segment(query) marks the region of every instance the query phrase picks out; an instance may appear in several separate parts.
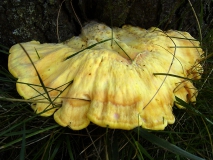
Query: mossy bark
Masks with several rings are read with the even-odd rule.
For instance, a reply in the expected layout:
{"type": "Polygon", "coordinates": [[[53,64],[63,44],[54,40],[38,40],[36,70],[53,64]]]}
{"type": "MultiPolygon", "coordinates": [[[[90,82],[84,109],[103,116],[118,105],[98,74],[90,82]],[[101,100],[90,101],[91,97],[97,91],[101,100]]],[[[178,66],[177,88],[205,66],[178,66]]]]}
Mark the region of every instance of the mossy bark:
{"type": "MultiPolygon", "coordinates": [[[[0,32],[1,44],[9,46],[21,42],[33,40],[37,40],[41,42],[58,42],[57,31],[56,33],[57,23],[57,19],[59,7],[62,2],[55,0],[50,1],[40,0],[39,1],[35,0],[28,1],[24,0],[6,0],[4,1],[0,1],[0,15],[1,13],[0,19],[1,23],[0,24],[0,32]]],[[[59,31],[60,41],[63,41],[73,36],[76,29],[75,24],[73,21],[73,17],[67,14],[66,9],[62,8],[58,20],[58,27],[59,31]]]]}
{"type": "MultiPolygon", "coordinates": [[[[168,0],[100,0],[74,0],[72,2],[75,12],[72,9],[70,0],[65,0],[64,2],[61,0],[33,0],[29,1],[23,0],[2,0],[0,3],[0,43],[9,47],[15,43],[33,40],[37,40],[43,43],[46,42],[54,42],[63,41],[72,37],[72,36],[80,33],[81,28],[75,14],[77,14],[82,24],[92,20],[94,20],[105,23],[110,26],[116,26],[120,27],[124,24],[130,24],[135,26],[139,26],[143,28],[148,28],[153,26],[157,26],[163,30],[174,29],[191,32],[190,33],[197,38],[199,37],[199,30],[197,21],[188,0],[166,1],[168,0]],[[57,19],[59,7],[63,3],[58,20],[59,39],[56,31],[57,25],[57,19]]],[[[203,33],[205,34],[208,28],[212,28],[213,10],[212,11],[213,2],[209,0],[203,0],[199,1],[195,0],[191,0],[191,2],[200,22],[203,33]],[[202,8],[204,12],[201,12],[202,8]]]]}

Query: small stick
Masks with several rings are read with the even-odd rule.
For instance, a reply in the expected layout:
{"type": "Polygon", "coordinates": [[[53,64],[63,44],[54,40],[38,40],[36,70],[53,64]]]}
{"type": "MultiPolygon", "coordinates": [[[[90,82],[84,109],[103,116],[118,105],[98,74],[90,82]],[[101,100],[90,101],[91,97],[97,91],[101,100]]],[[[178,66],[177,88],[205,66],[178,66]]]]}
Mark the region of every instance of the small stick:
{"type": "Polygon", "coordinates": [[[72,2],[72,0],[70,2],[70,4],[71,6],[75,16],[82,30],[82,28],[83,28],[79,18],[78,17],[74,9],[72,2]]]}
{"type": "Polygon", "coordinates": [[[60,43],[59,31],[58,26],[59,17],[61,9],[62,6],[65,0],[63,0],[60,5],[59,8],[57,18],[57,20],[56,24],[57,22],[56,27],[57,25],[56,29],[57,35],[58,43],[60,43]]]}

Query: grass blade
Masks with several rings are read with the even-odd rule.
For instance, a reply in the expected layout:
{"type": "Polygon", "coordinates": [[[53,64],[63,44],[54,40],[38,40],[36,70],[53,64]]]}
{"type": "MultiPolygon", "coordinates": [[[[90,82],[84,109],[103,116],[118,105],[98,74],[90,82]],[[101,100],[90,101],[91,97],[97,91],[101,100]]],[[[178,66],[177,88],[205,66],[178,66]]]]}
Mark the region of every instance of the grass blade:
{"type": "Polygon", "coordinates": [[[69,138],[70,137],[66,136],[66,144],[69,156],[70,160],[74,160],[74,159],[71,147],[69,138]]]}
{"type": "MultiPolygon", "coordinates": [[[[57,124],[56,125],[45,128],[46,129],[39,130],[30,134],[26,135],[25,139],[26,138],[28,138],[33,136],[44,132],[58,127],[60,126],[57,124]]],[[[0,146],[0,149],[3,149],[8,147],[16,143],[21,141],[22,139],[23,138],[19,138],[15,140],[2,146],[0,146]]]]}
{"type": "Polygon", "coordinates": [[[188,158],[192,160],[204,160],[204,159],[194,155],[174,145],[165,140],[160,138],[156,136],[144,129],[140,128],[136,128],[135,130],[134,128],[134,132],[139,133],[139,135],[152,143],[157,145],[158,146],[167,150],[175,154],[188,158]]]}
{"type": "Polygon", "coordinates": [[[210,125],[213,125],[213,121],[212,121],[209,119],[199,111],[192,107],[190,106],[192,105],[190,105],[181,99],[177,97],[175,97],[176,99],[176,103],[186,108],[191,110],[198,115],[202,117],[207,121],[210,123],[212,124],[210,125]]]}
{"type": "Polygon", "coordinates": [[[22,143],[21,147],[20,160],[24,160],[25,158],[25,154],[26,140],[26,134],[25,130],[26,132],[25,124],[24,122],[23,126],[23,130],[22,143]]]}

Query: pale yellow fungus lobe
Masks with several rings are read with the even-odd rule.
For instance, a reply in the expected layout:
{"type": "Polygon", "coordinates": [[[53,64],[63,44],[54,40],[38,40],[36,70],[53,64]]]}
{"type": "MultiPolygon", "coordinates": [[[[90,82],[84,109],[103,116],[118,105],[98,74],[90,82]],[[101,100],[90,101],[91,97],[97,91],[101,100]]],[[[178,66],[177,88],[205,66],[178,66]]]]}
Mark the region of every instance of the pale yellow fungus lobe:
{"type": "MultiPolygon", "coordinates": [[[[79,130],[88,126],[90,122],[98,125],[104,127],[129,130],[139,126],[150,129],[157,130],[163,130],[169,124],[173,124],[175,120],[172,110],[176,96],[187,102],[195,102],[197,93],[196,89],[193,85],[191,80],[200,78],[202,72],[202,68],[199,62],[203,53],[199,43],[189,33],[185,32],[171,30],[164,32],[157,28],[151,28],[147,30],[137,27],[126,25],[121,28],[111,28],[103,24],[92,22],[84,27],[80,35],[60,44],[41,44],[37,41],[33,41],[14,45],[10,50],[9,63],[8,62],[9,70],[14,76],[18,78],[17,85],[17,91],[23,98],[28,99],[36,100],[38,103],[32,105],[33,110],[43,116],[49,116],[54,114],[54,118],[57,123],[63,126],[67,126],[74,130],[79,130]],[[50,102],[50,98],[52,103],[39,103],[39,100],[50,102]],[[33,66],[27,54],[29,55],[34,65],[33,66]],[[42,87],[41,79],[46,89],[42,87]],[[54,103],[61,103],[60,107],[54,103]]],[[[176,105],[180,108],[183,106],[176,105]]]]}

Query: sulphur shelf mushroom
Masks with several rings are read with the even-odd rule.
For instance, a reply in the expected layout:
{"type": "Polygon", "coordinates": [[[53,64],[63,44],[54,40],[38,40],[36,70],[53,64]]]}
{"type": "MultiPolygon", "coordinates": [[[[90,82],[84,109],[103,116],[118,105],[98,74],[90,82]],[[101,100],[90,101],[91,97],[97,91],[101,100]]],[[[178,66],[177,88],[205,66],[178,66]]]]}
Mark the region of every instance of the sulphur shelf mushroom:
{"type": "MultiPolygon", "coordinates": [[[[162,130],[169,124],[173,124],[175,120],[172,110],[176,96],[188,103],[196,101],[197,91],[191,80],[200,79],[202,72],[202,67],[199,63],[202,57],[203,53],[199,42],[192,37],[189,33],[185,32],[170,30],[165,32],[157,28],[151,28],[147,30],[137,27],[126,25],[121,28],[111,28],[103,24],[92,22],[83,27],[81,35],[72,38],[63,43],[55,44],[46,43],[41,45],[38,41],[32,41],[11,46],[8,65],[10,71],[13,76],[19,78],[16,85],[18,93],[25,99],[36,101],[31,105],[34,111],[42,116],[50,116],[54,114],[55,121],[62,126],[67,126],[74,130],[79,130],[87,127],[91,121],[98,126],[119,129],[129,130],[139,126],[149,129],[156,130],[162,130]]],[[[176,104],[180,108],[184,107],[176,104]]]]}

